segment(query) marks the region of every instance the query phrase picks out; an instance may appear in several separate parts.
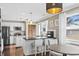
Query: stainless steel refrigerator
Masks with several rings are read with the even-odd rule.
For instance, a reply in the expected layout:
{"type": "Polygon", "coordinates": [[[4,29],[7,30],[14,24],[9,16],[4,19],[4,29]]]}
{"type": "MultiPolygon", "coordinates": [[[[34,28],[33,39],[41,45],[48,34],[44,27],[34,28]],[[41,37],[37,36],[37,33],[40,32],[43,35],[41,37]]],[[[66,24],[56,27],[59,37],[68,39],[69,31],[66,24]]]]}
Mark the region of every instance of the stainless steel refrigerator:
{"type": "Polygon", "coordinates": [[[4,26],[2,28],[2,37],[4,45],[10,44],[10,27],[4,26]]]}

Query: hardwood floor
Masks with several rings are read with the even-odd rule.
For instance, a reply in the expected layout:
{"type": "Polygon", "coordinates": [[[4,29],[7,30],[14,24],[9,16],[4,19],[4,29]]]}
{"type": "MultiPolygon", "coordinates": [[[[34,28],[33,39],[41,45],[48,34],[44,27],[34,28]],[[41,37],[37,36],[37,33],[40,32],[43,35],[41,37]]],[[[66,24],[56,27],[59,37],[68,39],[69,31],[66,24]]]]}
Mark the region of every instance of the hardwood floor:
{"type": "Polygon", "coordinates": [[[24,56],[23,50],[22,47],[16,47],[16,45],[7,45],[9,46],[5,46],[3,54],[5,55],[3,56],[24,56]]]}

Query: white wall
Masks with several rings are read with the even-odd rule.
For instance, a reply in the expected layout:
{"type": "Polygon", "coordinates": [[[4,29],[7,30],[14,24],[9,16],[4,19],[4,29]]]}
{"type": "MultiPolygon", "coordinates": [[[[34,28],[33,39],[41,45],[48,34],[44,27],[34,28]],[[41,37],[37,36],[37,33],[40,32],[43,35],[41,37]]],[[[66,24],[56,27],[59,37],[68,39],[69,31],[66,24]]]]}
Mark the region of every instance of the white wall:
{"type": "Polygon", "coordinates": [[[77,8],[74,8],[70,10],[65,12],[67,15],[67,17],[72,16],[78,14],[79,14],[79,7],[75,7],[77,8]]]}

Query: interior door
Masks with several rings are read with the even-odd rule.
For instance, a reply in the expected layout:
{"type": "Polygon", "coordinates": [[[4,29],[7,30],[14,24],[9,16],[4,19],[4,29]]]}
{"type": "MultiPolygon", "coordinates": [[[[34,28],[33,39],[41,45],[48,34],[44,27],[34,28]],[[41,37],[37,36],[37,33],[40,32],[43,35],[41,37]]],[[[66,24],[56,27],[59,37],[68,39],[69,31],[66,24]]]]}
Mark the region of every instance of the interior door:
{"type": "Polygon", "coordinates": [[[36,25],[28,25],[28,38],[34,38],[36,35],[36,25]]]}

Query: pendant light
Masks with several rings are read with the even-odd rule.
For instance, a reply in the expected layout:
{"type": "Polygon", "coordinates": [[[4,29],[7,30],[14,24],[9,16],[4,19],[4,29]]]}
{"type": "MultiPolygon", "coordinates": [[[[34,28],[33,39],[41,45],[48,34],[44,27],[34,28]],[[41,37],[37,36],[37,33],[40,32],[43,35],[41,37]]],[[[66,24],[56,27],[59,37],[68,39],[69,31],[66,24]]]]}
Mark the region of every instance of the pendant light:
{"type": "Polygon", "coordinates": [[[62,10],[62,3],[46,3],[46,9],[47,13],[52,14],[57,14],[61,12],[62,10]]]}
{"type": "Polygon", "coordinates": [[[33,24],[32,20],[30,20],[29,23],[31,26],[33,24]]]}
{"type": "MultiPolygon", "coordinates": [[[[33,21],[31,20],[30,19],[28,23],[30,24],[28,25],[31,25],[33,24],[33,21]]],[[[32,19],[32,13],[32,12],[29,12],[29,13],[32,19]]]]}

